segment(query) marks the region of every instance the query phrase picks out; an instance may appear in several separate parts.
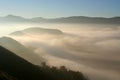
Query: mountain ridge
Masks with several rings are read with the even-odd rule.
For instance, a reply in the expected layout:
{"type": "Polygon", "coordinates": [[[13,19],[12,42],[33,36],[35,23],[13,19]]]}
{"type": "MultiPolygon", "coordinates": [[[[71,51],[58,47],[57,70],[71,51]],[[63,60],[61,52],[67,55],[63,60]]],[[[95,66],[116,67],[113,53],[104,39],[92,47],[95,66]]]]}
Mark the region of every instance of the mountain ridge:
{"type": "Polygon", "coordinates": [[[32,34],[37,34],[35,35],[39,34],[37,35],[44,34],[51,34],[62,35],[63,33],[61,30],[57,29],[52,29],[46,28],[34,27],[30,27],[32,28],[28,28],[23,30],[17,31],[10,33],[10,35],[15,36],[21,36],[27,34],[25,33],[29,34],[27,33],[32,34]]]}
{"type": "Polygon", "coordinates": [[[0,17],[0,21],[7,22],[5,21],[10,22],[26,22],[41,23],[92,23],[97,24],[95,23],[100,24],[120,24],[120,16],[107,18],[105,17],[95,17],[81,16],[74,16],[66,17],[52,18],[48,18],[50,19],[41,17],[27,18],[22,17],[20,16],[8,15],[4,17],[0,17]]]}
{"type": "Polygon", "coordinates": [[[0,39],[0,45],[13,52],[17,55],[23,58],[24,59],[28,60],[27,61],[32,63],[36,65],[40,65],[42,61],[43,63],[45,60],[40,56],[39,56],[36,54],[31,50],[27,48],[23,45],[17,41],[9,37],[3,37],[1,38],[0,39]]]}
{"type": "MultiPolygon", "coordinates": [[[[42,79],[45,80],[50,80],[47,78],[47,74],[46,74],[39,69],[31,63],[26,61],[27,60],[23,59],[20,57],[16,55],[12,52],[8,50],[1,46],[0,47],[0,60],[1,58],[0,63],[0,69],[3,70],[9,74],[18,78],[21,80],[35,80],[33,79],[38,80],[42,79]]],[[[49,77],[50,79],[50,76],[49,77]]]]}
{"type": "Polygon", "coordinates": [[[9,50],[4,48],[5,47],[0,46],[0,80],[88,80],[81,72],[77,72],[69,70],[66,69],[65,66],[61,66],[60,69],[56,68],[57,67],[52,67],[48,66],[44,63],[42,63],[42,66],[33,65],[32,63],[28,62],[24,59],[18,56],[14,53],[10,51],[9,50]]]}

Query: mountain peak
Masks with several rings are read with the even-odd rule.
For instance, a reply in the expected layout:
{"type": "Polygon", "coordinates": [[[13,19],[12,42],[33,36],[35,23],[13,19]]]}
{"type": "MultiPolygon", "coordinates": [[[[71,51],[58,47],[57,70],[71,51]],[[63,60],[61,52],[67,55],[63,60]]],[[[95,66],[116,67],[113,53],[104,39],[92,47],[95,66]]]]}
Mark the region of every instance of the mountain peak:
{"type": "Polygon", "coordinates": [[[16,18],[20,19],[24,19],[24,18],[20,16],[16,16],[11,14],[8,15],[4,17],[7,18],[13,18],[18,19],[16,18]]]}

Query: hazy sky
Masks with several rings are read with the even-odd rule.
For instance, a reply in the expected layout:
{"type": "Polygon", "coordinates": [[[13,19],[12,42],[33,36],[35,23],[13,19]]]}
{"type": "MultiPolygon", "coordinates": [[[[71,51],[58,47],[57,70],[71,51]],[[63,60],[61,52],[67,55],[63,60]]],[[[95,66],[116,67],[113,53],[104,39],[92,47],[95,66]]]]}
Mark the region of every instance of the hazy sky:
{"type": "Polygon", "coordinates": [[[20,15],[18,16],[29,17],[35,17],[39,16],[42,17],[49,18],[68,16],[102,16],[107,17],[120,16],[120,0],[0,0],[0,16],[4,16],[9,14],[20,15]]]}

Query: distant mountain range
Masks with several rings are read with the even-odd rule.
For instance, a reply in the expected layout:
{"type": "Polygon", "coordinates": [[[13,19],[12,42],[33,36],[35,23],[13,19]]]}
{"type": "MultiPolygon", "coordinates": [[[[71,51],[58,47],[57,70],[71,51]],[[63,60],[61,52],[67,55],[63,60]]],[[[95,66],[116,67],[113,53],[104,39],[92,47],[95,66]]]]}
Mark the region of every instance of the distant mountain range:
{"type": "Polygon", "coordinates": [[[29,18],[25,18],[20,16],[8,15],[4,17],[0,17],[0,22],[23,22],[21,23],[25,22],[40,23],[78,23],[76,24],[80,23],[84,23],[99,24],[120,24],[120,17],[113,17],[109,18],[99,17],[93,17],[79,16],[64,17],[58,18],[54,18],[50,19],[39,17],[31,18],[27,19],[29,18]]]}

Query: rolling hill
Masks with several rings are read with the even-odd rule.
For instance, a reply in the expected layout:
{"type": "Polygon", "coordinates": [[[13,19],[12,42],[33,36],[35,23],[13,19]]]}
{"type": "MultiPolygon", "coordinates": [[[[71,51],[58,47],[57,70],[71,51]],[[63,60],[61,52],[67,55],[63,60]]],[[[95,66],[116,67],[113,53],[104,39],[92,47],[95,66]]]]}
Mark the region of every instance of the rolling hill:
{"type": "Polygon", "coordinates": [[[22,36],[26,34],[32,34],[36,35],[45,34],[54,34],[59,35],[60,33],[60,35],[64,33],[60,30],[56,29],[50,29],[37,27],[32,27],[34,28],[28,28],[20,31],[16,31],[10,34],[10,35],[15,36],[22,36]]]}

